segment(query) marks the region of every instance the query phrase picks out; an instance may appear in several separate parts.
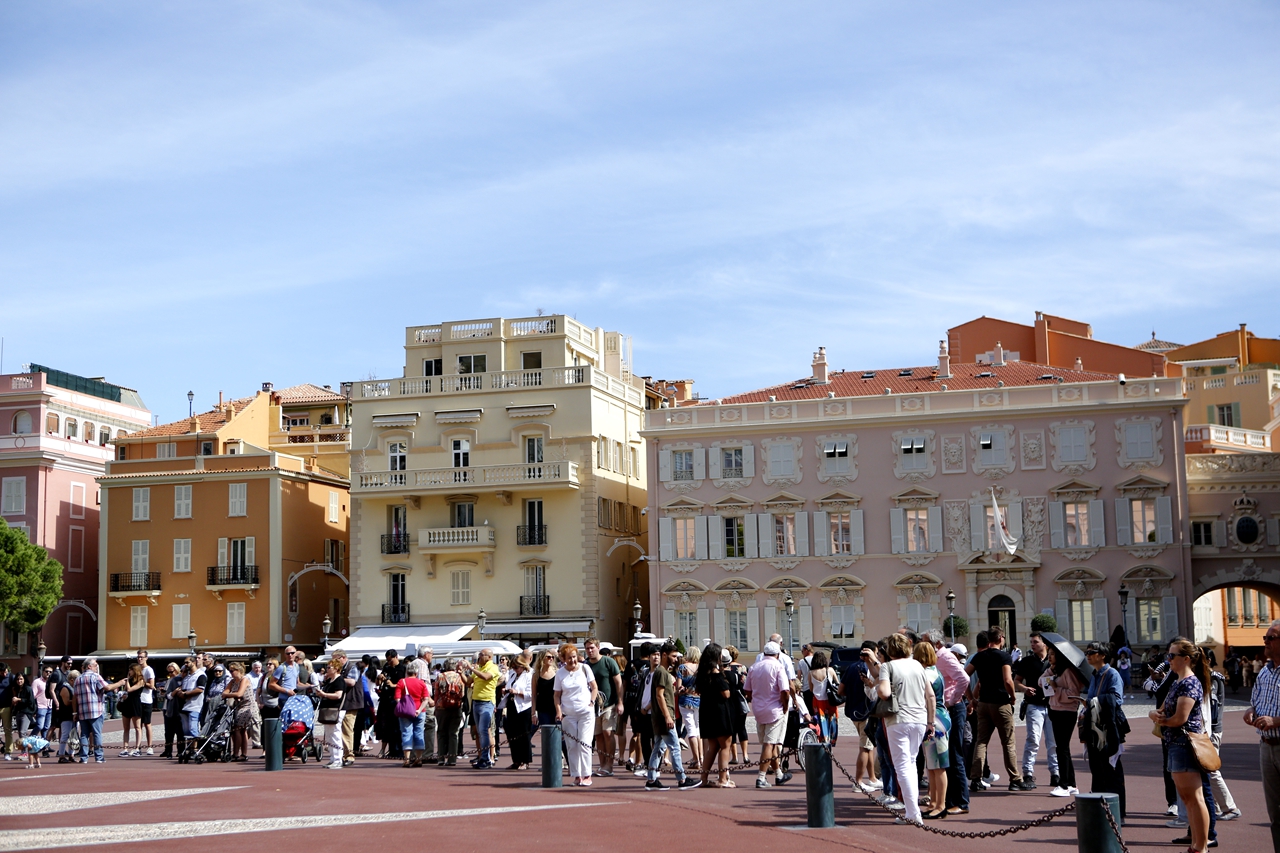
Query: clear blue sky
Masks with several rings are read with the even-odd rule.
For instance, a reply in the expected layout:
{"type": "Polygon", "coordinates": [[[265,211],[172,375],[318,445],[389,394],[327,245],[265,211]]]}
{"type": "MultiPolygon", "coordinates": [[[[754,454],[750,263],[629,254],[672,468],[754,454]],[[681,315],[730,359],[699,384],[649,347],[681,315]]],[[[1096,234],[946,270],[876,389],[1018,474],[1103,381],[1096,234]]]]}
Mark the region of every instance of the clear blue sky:
{"type": "Polygon", "coordinates": [[[637,372],[692,379],[710,397],[805,375],[812,350],[825,344],[835,369],[928,364],[946,327],[984,313],[1030,323],[1036,309],[1093,322],[1097,337],[1134,345],[1151,334],[1186,343],[1246,322],[1261,335],[1280,336],[1280,6],[1274,3],[476,3],[121,2],[0,3],[0,325],[7,372],[31,360],[135,387],[163,421],[185,416],[189,388],[200,405],[259,387],[400,374],[404,326],[451,319],[561,312],[634,335],[637,372]]]}

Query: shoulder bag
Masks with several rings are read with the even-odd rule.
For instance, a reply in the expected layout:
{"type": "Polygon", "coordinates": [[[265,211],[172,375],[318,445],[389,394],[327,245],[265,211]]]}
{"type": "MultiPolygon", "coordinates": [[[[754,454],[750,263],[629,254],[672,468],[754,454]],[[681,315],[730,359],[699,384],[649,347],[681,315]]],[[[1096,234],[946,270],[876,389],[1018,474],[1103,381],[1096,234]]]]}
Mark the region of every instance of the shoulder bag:
{"type": "Polygon", "coordinates": [[[1208,733],[1188,731],[1184,725],[1182,731],[1197,761],[1205,772],[1213,772],[1221,769],[1221,758],[1208,733]]]}
{"type": "Polygon", "coordinates": [[[402,680],[402,687],[403,693],[396,702],[394,712],[397,717],[407,719],[416,719],[418,716],[418,709],[419,705],[413,699],[407,686],[404,682],[408,680],[402,680]]]}
{"type": "Polygon", "coordinates": [[[896,694],[893,690],[893,671],[889,662],[881,665],[888,669],[891,692],[889,698],[879,698],[870,711],[870,715],[879,718],[884,718],[897,715],[898,711],[898,704],[896,694]]]}

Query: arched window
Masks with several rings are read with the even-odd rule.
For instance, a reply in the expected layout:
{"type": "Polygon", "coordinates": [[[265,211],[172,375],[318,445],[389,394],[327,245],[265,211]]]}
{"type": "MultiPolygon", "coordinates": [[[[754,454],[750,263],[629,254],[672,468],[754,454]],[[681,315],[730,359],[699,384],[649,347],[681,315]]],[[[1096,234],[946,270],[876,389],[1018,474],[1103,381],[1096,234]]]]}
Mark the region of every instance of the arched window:
{"type": "Polygon", "coordinates": [[[91,422],[85,422],[83,432],[84,440],[89,443],[93,442],[95,438],[95,425],[91,422]]]}
{"type": "Polygon", "coordinates": [[[65,422],[65,437],[69,439],[73,439],[77,437],[78,433],[78,422],[72,418],[67,418],[65,422]]]}
{"type": "Polygon", "coordinates": [[[32,422],[31,415],[26,411],[19,411],[14,415],[12,426],[12,433],[19,435],[25,435],[32,433],[32,422]]]}
{"type": "Polygon", "coordinates": [[[49,413],[46,418],[46,433],[53,435],[57,435],[60,430],[60,425],[59,416],[55,413],[49,413]]]}
{"type": "Polygon", "coordinates": [[[100,429],[98,442],[100,446],[104,446],[111,441],[111,436],[109,427],[104,426],[100,429]]]}

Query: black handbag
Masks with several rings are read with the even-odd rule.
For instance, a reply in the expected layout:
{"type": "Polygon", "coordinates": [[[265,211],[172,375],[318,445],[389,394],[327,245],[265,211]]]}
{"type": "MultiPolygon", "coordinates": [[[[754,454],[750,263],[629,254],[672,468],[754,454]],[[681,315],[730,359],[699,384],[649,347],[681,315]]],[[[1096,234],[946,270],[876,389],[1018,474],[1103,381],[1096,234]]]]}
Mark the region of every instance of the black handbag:
{"type": "Polygon", "coordinates": [[[341,720],[344,712],[339,708],[326,708],[318,709],[317,717],[318,721],[323,724],[338,724],[341,720]]]}
{"type": "Polygon", "coordinates": [[[890,664],[887,662],[882,665],[888,669],[890,685],[891,685],[891,695],[887,698],[879,698],[868,714],[881,719],[892,716],[896,716],[899,710],[896,694],[893,690],[893,672],[890,664]]]}

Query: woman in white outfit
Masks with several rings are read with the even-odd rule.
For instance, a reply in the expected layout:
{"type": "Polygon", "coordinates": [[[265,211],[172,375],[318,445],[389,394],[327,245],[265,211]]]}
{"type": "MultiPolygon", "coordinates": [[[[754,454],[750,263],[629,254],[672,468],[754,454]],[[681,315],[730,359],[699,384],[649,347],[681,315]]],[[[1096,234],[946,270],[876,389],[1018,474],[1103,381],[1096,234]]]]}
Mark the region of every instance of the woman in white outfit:
{"type": "Polygon", "coordinates": [[[342,716],[341,705],[344,694],[345,683],[337,662],[331,660],[326,665],[323,682],[314,692],[320,699],[318,718],[323,725],[324,741],[329,749],[329,758],[328,769],[343,769],[342,716]]]}
{"type": "Polygon", "coordinates": [[[894,634],[886,639],[888,662],[879,667],[877,694],[880,699],[897,698],[898,713],[884,717],[886,738],[905,810],[904,816],[897,819],[896,823],[921,823],[916,761],[924,737],[935,730],[935,696],[932,687],[927,684],[923,666],[911,657],[913,651],[909,638],[900,634],[894,634]]]}
{"type": "Polygon", "coordinates": [[[591,752],[594,741],[595,708],[597,689],[592,670],[580,663],[576,646],[567,643],[560,646],[559,656],[563,666],[557,671],[554,681],[554,695],[556,718],[562,725],[570,772],[576,786],[591,786],[591,752]]]}

